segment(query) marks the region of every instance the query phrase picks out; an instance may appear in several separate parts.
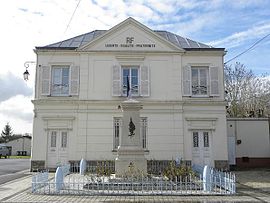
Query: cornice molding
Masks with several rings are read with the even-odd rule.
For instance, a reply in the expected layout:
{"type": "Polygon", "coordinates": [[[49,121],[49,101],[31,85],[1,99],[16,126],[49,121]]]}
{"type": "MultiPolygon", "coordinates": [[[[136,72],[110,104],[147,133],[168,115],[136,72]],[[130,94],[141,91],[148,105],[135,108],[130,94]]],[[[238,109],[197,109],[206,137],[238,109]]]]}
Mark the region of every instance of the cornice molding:
{"type": "Polygon", "coordinates": [[[215,121],[219,119],[215,117],[212,118],[210,117],[186,117],[188,118],[184,118],[188,121],[215,121]]]}
{"type": "MultiPolygon", "coordinates": [[[[78,98],[70,99],[72,98],[67,99],[59,98],[56,99],[48,98],[31,100],[34,105],[61,105],[65,104],[74,105],[87,105],[91,104],[96,105],[118,105],[125,101],[124,99],[122,100],[79,100],[78,98]]],[[[151,100],[137,99],[144,105],[173,105],[194,106],[211,106],[215,105],[220,106],[225,106],[227,102],[223,101],[217,101],[213,100],[209,101],[205,100],[198,100],[194,101],[190,100],[164,100],[151,100]]]]}

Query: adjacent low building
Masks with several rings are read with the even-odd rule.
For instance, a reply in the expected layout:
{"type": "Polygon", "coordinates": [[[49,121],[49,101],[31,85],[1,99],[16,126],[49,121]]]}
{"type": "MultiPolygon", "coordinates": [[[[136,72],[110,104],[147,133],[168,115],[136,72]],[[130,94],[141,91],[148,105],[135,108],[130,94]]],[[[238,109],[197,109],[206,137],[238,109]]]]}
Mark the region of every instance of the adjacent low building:
{"type": "Polygon", "coordinates": [[[14,156],[18,155],[29,156],[31,155],[31,138],[33,137],[27,136],[22,136],[24,137],[20,137],[6,143],[5,145],[9,148],[10,152],[10,155],[14,156]]]}
{"type": "Polygon", "coordinates": [[[97,30],[69,39],[45,46],[36,47],[35,51],[37,58],[34,109],[32,163],[32,168],[55,168],[58,164],[77,161],[83,158],[89,161],[115,160],[121,132],[122,116],[120,105],[126,98],[128,83],[131,89],[132,97],[142,103],[140,132],[142,136],[141,144],[144,149],[147,160],[164,161],[180,158],[188,164],[206,164],[221,168],[226,168],[228,164],[228,158],[226,124],[226,115],[224,97],[224,90],[223,57],[225,53],[224,48],[215,48],[193,40],[188,39],[167,31],[160,31],[152,30],[132,18],[127,19],[109,30],[97,30]]]}
{"type": "Polygon", "coordinates": [[[234,167],[235,166],[239,168],[247,168],[264,167],[266,168],[270,166],[270,147],[269,118],[228,118],[227,121],[228,143],[229,155],[229,164],[234,167]]]}

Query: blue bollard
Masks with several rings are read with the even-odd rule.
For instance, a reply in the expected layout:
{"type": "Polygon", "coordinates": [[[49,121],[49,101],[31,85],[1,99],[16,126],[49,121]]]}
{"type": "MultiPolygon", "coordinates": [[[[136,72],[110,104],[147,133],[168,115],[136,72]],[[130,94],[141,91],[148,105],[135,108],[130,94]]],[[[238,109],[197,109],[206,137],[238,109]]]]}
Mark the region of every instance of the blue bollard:
{"type": "Polygon", "coordinates": [[[179,167],[181,166],[181,159],[182,161],[181,157],[177,157],[175,160],[176,166],[179,167]]]}
{"type": "Polygon", "coordinates": [[[84,174],[86,170],[86,161],[82,158],[80,162],[80,175],[84,175],[84,174]]]}
{"type": "Polygon", "coordinates": [[[212,190],[212,184],[211,173],[211,169],[210,167],[206,165],[205,167],[204,165],[203,176],[203,190],[206,192],[211,192],[212,190]]]}
{"type": "Polygon", "coordinates": [[[64,182],[64,176],[62,170],[62,168],[60,167],[58,167],[55,174],[55,188],[57,192],[61,190],[63,188],[64,182]]]}

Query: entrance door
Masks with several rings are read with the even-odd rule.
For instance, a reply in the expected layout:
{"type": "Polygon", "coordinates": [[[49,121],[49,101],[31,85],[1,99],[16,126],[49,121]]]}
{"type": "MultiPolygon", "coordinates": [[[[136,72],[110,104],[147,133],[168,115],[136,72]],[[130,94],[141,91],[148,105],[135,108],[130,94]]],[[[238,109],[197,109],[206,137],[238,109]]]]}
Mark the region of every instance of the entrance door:
{"type": "Polygon", "coordinates": [[[68,159],[68,135],[67,131],[66,131],[54,130],[56,131],[51,131],[49,132],[48,141],[48,157],[47,155],[48,163],[48,167],[51,168],[56,168],[58,165],[67,163],[68,159]]]}
{"type": "Polygon", "coordinates": [[[193,146],[193,153],[192,151],[193,160],[192,160],[194,164],[200,165],[202,166],[207,165],[212,166],[211,153],[211,143],[212,141],[211,136],[209,131],[194,131],[192,132],[193,146]]]}

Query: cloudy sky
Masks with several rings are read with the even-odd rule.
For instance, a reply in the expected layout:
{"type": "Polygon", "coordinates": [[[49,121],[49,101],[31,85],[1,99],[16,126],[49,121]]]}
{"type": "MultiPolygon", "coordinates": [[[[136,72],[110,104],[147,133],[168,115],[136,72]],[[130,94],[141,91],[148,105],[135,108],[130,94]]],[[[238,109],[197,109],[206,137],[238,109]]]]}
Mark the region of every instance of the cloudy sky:
{"type": "MultiPolygon", "coordinates": [[[[1,58],[0,79],[1,88],[0,93],[0,131],[8,121],[13,129],[14,133],[32,133],[32,124],[33,108],[32,104],[34,85],[34,66],[29,66],[30,80],[26,82],[22,80],[22,74],[25,70],[24,61],[35,61],[34,47],[45,45],[59,41],[97,29],[108,29],[129,17],[134,18],[152,29],[159,30],[165,30],[217,47],[224,47],[228,52],[225,58],[225,62],[248,48],[257,41],[270,33],[270,1],[266,0],[182,0],[80,0],[36,0],[9,0],[0,2],[0,27],[1,45],[0,54],[1,58]],[[78,7],[74,16],[69,24],[72,15],[77,5],[78,7]]],[[[232,62],[239,61],[258,74],[270,72],[269,58],[270,54],[270,35],[248,52],[232,62]]]]}

